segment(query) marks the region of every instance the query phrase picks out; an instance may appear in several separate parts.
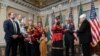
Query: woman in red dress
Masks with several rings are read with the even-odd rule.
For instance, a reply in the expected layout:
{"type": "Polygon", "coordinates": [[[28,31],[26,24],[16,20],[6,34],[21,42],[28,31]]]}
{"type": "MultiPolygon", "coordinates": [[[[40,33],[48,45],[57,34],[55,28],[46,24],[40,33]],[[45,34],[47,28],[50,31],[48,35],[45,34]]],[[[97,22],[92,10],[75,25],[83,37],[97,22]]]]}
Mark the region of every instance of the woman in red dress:
{"type": "Polygon", "coordinates": [[[52,27],[52,29],[51,29],[53,34],[52,35],[52,42],[53,40],[52,47],[52,56],[63,56],[63,30],[62,26],[61,26],[59,21],[55,23],[52,27]]]}
{"type": "Polygon", "coordinates": [[[39,42],[41,35],[42,37],[43,29],[41,22],[39,22],[38,22],[36,27],[35,25],[35,30],[34,34],[36,34],[34,36],[36,40],[33,42],[35,46],[35,50],[37,50],[35,52],[36,56],[40,56],[40,49],[39,47],[40,43],[39,42]]]}
{"type": "Polygon", "coordinates": [[[28,23],[29,24],[27,28],[27,37],[25,38],[26,50],[26,56],[33,56],[34,55],[33,52],[33,45],[32,40],[34,32],[34,28],[32,20],[29,20],[28,23]]]}

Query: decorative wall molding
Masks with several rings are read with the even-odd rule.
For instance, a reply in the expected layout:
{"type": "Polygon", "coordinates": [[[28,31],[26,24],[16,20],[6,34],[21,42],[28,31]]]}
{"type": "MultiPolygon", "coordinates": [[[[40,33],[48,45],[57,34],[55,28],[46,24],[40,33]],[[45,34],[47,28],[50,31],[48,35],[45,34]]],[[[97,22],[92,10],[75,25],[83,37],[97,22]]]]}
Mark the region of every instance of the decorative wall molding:
{"type": "MultiPolygon", "coordinates": [[[[55,11],[54,9],[55,13],[57,11],[59,11],[58,5],[61,4],[62,6],[63,7],[59,10],[64,10],[69,8],[69,2],[68,4],[67,0],[63,0],[60,2],[54,4],[41,9],[37,8],[38,7],[32,6],[32,5],[21,0],[0,0],[1,2],[0,3],[4,3],[4,4],[13,6],[14,8],[15,4],[14,6],[10,4],[12,3],[16,4],[20,6],[22,9],[22,6],[32,10],[33,11],[38,12],[51,11],[52,11],[52,7],[55,7],[55,11]]],[[[71,2],[71,7],[74,7],[79,6],[80,2],[79,0],[76,0],[71,2]]],[[[81,0],[82,4],[85,4],[91,2],[91,0],[81,0]]],[[[26,11],[25,8],[24,10],[26,11]]]]}
{"type": "MultiPolygon", "coordinates": [[[[25,4],[21,5],[23,3],[20,4],[13,2],[10,0],[0,0],[0,4],[3,4],[7,6],[12,7],[16,9],[20,10],[33,14],[37,14],[38,11],[30,8],[29,7],[25,7],[28,5],[25,4]],[[23,5],[27,5],[25,6],[23,5]]],[[[21,0],[19,0],[19,1],[20,1],[21,0]]],[[[16,0],[16,2],[17,2],[17,1],[16,0]]]]}
{"type": "MultiPolygon", "coordinates": [[[[68,4],[67,0],[63,0],[60,2],[54,4],[41,9],[37,8],[38,7],[32,6],[32,5],[25,2],[21,0],[13,0],[14,2],[22,5],[32,9],[36,11],[42,11],[49,10],[53,7],[57,7],[60,3],[62,6],[66,6],[66,9],[68,7],[69,3],[68,4]]],[[[80,1],[78,0],[73,1],[71,3],[71,7],[74,7],[79,5],[80,3],[80,1]]],[[[82,4],[84,4],[90,2],[92,0],[81,0],[82,4]]]]}
{"type": "MultiPolygon", "coordinates": [[[[52,5],[49,7],[41,9],[41,13],[39,14],[51,14],[53,11],[56,12],[62,11],[68,9],[70,8],[68,7],[76,7],[80,5],[80,1],[78,0],[71,2],[71,4],[67,3],[67,1],[53,5],[52,5]],[[58,5],[61,4],[62,5],[60,9],[58,5]],[[52,9],[52,7],[56,7],[54,8],[56,9],[52,9]],[[55,5],[56,5],[57,6],[55,6],[55,5]],[[71,6],[69,6],[69,5],[70,5],[71,6]]],[[[83,4],[86,4],[91,2],[91,0],[81,0],[82,5],[83,4]]]]}
{"type": "Polygon", "coordinates": [[[32,5],[21,0],[13,0],[14,2],[26,7],[27,7],[36,11],[39,11],[39,8],[32,6],[32,5]]]}
{"type": "Polygon", "coordinates": [[[40,9],[40,11],[43,11],[48,10],[53,8],[51,7],[58,7],[59,4],[64,5],[68,3],[67,0],[62,0],[62,1],[51,5],[44,8],[40,9]]]}
{"type": "Polygon", "coordinates": [[[61,3],[66,3],[68,1],[66,0],[62,0],[61,2],[54,4],[50,6],[48,6],[42,9],[36,8],[38,7],[32,6],[32,5],[21,0],[12,0],[12,1],[21,5],[27,7],[36,11],[40,11],[38,12],[45,10],[46,8],[46,10],[50,8],[51,6],[51,8],[60,4],[61,3]]]}
{"type": "Polygon", "coordinates": [[[0,5],[2,6],[0,6],[2,10],[4,8],[7,7],[7,5],[2,3],[0,5]]]}
{"type": "MultiPolygon", "coordinates": [[[[60,2],[54,4],[41,9],[37,8],[38,7],[32,6],[32,5],[21,0],[0,0],[1,2],[0,3],[3,3],[7,5],[10,3],[8,2],[12,3],[13,3],[13,2],[17,4],[25,7],[34,11],[39,12],[49,11],[52,10],[52,7],[56,7],[55,8],[54,12],[55,10],[58,11],[59,11],[58,5],[61,4],[62,6],[63,7],[59,10],[64,10],[69,8],[69,2],[68,4],[67,0],[63,0],[60,2]]],[[[74,7],[79,6],[80,2],[79,0],[76,0],[71,2],[71,7],[74,7]]],[[[91,2],[91,0],[81,0],[82,4],[85,4],[91,2]]]]}

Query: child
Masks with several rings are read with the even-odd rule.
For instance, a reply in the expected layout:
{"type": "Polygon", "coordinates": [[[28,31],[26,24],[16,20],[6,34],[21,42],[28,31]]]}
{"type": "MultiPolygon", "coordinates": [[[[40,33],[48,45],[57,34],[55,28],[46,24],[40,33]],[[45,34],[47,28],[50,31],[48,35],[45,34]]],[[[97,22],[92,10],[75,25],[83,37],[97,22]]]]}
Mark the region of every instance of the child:
{"type": "Polygon", "coordinates": [[[47,45],[46,41],[47,43],[47,38],[45,33],[42,33],[42,35],[40,39],[40,56],[48,56],[46,55],[47,51],[47,45]]]}

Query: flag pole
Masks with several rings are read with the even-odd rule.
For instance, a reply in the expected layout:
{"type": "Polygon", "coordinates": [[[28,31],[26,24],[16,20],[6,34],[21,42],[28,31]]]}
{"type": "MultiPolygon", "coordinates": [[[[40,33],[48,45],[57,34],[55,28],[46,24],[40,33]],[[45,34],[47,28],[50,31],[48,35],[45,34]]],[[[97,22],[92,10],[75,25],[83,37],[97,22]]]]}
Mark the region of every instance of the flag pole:
{"type": "Polygon", "coordinates": [[[69,14],[70,12],[71,4],[72,0],[67,1],[69,2],[69,14]]]}
{"type": "Polygon", "coordinates": [[[79,17],[82,13],[83,15],[83,9],[82,4],[82,0],[78,0],[80,1],[79,4],[80,2],[79,6],[79,10],[78,21],[78,29],[80,26],[80,18],[79,17]]]}

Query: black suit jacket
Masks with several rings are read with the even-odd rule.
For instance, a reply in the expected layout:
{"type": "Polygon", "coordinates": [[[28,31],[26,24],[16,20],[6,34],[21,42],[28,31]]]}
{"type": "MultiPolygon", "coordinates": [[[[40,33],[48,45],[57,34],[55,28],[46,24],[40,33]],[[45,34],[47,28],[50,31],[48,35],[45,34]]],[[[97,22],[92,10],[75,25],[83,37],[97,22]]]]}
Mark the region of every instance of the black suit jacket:
{"type": "Polygon", "coordinates": [[[91,32],[90,23],[89,24],[88,20],[85,19],[82,23],[78,31],[77,31],[80,42],[81,43],[90,43],[92,40],[91,32]]]}
{"type": "Polygon", "coordinates": [[[69,27],[66,25],[65,24],[64,29],[68,29],[69,28],[69,30],[65,32],[65,41],[67,42],[71,41],[69,42],[72,42],[74,38],[73,33],[75,28],[74,25],[69,25],[69,27]]]}
{"type": "Polygon", "coordinates": [[[5,20],[3,26],[5,34],[5,37],[6,41],[12,40],[12,35],[16,35],[15,34],[19,35],[20,34],[20,30],[17,22],[16,21],[17,29],[17,33],[14,32],[14,27],[12,22],[9,18],[8,20],[5,20]]]}

